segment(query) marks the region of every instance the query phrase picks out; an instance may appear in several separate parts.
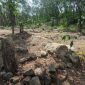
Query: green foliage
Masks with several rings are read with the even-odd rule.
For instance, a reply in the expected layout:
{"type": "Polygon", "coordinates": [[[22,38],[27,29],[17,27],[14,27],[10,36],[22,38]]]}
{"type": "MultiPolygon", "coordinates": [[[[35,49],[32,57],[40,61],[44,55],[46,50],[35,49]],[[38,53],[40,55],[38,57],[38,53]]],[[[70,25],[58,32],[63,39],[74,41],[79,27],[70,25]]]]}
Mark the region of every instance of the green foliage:
{"type": "MultiPolygon", "coordinates": [[[[15,21],[17,26],[18,26],[21,21],[25,26],[29,27],[33,25],[36,25],[36,27],[40,27],[42,23],[52,27],[52,28],[56,28],[60,30],[69,31],[74,32],[78,30],[79,31],[81,31],[83,27],[84,30],[85,14],[85,1],[83,0],[32,0],[32,5],[29,0],[0,0],[0,25],[5,26],[9,26],[11,20],[13,22],[15,21]]],[[[15,24],[15,23],[10,24],[12,25],[15,24]]]]}

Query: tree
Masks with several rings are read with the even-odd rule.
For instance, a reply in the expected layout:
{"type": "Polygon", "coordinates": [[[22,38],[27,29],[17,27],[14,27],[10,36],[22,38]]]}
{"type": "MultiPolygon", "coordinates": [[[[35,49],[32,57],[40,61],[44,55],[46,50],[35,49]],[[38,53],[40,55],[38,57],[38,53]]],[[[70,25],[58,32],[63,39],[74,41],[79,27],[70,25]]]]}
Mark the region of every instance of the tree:
{"type": "Polygon", "coordinates": [[[8,10],[10,23],[12,31],[12,34],[14,34],[14,29],[16,22],[15,18],[16,16],[15,17],[16,8],[15,1],[13,0],[8,0],[7,4],[8,6],[8,10]]]}

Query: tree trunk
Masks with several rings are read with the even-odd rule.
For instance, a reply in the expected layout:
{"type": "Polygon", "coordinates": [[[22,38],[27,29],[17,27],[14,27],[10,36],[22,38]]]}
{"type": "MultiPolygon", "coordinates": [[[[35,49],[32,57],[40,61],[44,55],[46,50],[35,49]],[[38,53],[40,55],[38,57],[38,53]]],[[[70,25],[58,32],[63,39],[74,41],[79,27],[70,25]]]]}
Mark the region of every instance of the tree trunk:
{"type": "Polygon", "coordinates": [[[82,32],[82,19],[81,14],[82,16],[81,10],[79,10],[79,32],[82,32]]]}
{"type": "Polygon", "coordinates": [[[81,32],[82,32],[82,16],[81,5],[79,0],[77,0],[76,4],[77,4],[78,16],[79,19],[78,24],[78,31],[81,32]]]}
{"type": "Polygon", "coordinates": [[[12,26],[11,30],[12,28],[12,33],[14,36],[14,26],[12,26]]]}
{"type": "Polygon", "coordinates": [[[11,72],[14,74],[16,74],[18,67],[17,62],[15,58],[15,49],[13,45],[13,43],[9,42],[10,41],[6,39],[2,39],[2,55],[4,67],[6,71],[11,72]]]}

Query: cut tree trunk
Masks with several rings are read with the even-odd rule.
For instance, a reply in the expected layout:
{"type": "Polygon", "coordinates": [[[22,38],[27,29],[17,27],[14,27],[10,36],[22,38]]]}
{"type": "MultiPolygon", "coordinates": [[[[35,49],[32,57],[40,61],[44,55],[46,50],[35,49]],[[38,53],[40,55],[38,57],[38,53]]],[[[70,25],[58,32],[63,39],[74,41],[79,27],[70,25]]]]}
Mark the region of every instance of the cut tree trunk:
{"type": "Polygon", "coordinates": [[[14,26],[12,26],[11,30],[12,28],[12,33],[14,36],[14,26]]]}
{"type": "Polygon", "coordinates": [[[2,57],[5,70],[13,73],[14,75],[17,71],[18,67],[17,62],[15,58],[15,49],[13,45],[13,43],[6,39],[2,39],[2,57]]]}

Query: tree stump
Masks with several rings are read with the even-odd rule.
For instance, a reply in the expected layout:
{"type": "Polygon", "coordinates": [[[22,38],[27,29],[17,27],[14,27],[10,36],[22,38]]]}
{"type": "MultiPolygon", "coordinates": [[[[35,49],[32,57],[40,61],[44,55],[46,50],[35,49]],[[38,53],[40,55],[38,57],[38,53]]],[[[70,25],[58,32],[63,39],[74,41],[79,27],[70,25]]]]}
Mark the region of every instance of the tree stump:
{"type": "Polygon", "coordinates": [[[1,46],[2,56],[4,67],[6,71],[11,72],[14,74],[17,72],[18,67],[17,62],[15,58],[15,48],[13,43],[11,43],[13,42],[8,40],[8,39],[2,39],[1,42],[2,40],[1,44],[3,44],[1,46]]]}

